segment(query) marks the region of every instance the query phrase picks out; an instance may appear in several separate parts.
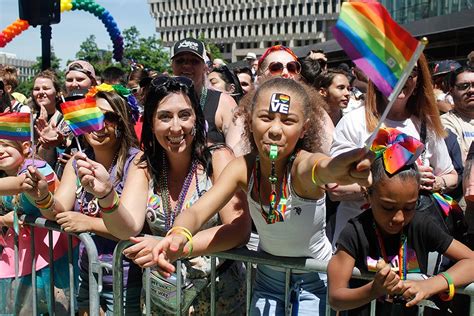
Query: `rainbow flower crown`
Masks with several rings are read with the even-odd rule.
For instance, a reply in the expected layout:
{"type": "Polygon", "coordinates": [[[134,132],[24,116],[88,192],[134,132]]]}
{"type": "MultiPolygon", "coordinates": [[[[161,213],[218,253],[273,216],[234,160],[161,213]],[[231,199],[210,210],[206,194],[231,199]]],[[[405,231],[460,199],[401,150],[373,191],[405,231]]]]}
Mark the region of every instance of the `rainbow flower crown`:
{"type": "Polygon", "coordinates": [[[118,84],[112,85],[104,83],[100,85],[91,87],[85,97],[94,97],[99,92],[115,92],[126,100],[129,107],[131,116],[134,123],[138,121],[139,116],[140,112],[139,110],[138,103],[135,97],[131,92],[131,91],[122,85],[118,84]]]}

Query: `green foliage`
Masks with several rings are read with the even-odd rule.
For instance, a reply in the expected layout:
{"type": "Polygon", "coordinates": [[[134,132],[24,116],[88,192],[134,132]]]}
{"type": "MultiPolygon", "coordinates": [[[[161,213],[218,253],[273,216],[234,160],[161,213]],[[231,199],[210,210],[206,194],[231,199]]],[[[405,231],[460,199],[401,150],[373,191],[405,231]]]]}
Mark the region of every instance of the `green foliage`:
{"type": "Polygon", "coordinates": [[[124,45],[124,58],[142,65],[146,68],[156,70],[160,72],[170,71],[170,60],[168,51],[165,50],[160,39],[159,39],[154,35],[146,38],[140,37],[140,33],[136,27],[133,26],[123,31],[124,45]]]}
{"type": "Polygon", "coordinates": [[[80,50],[75,55],[76,59],[88,61],[95,69],[97,74],[99,74],[108,67],[112,66],[116,66],[112,60],[112,52],[104,50],[99,49],[97,44],[95,35],[90,35],[80,46],[80,50]]]}
{"type": "Polygon", "coordinates": [[[207,51],[212,55],[210,56],[214,59],[217,58],[221,58],[222,60],[222,53],[219,47],[213,43],[209,42],[204,36],[205,35],[201,33],[198,39],[204,43],[207,51]]]}
{"type": "Polygon", "coordinates": [[[121,68],[124,72],[130,72],[129,64],[132,60],[146,68],[152,69],[161,72],[170,71],[169,56],[168,52],[163,49],[162,42],[153,35],[147,38],[140,37],[140,33],[136,27],[132,27],[124,30],[122,35],[124,39],[124,60],[120,63],[114,62],[112,58],[112,52],[99,49],[94,35],[90,35],[80,46],[80,50],[76,54],[77,59],[85,60],[92,64],[98,74],[108,67],[113,66],[121,68]]]}

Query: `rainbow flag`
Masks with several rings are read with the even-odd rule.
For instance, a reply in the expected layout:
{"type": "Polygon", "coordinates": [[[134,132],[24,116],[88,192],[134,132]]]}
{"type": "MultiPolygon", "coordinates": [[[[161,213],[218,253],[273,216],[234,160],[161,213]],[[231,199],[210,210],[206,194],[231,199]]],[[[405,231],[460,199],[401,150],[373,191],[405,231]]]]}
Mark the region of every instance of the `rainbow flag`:
{"type": "Polygon", "coordinates": [[[31,113],[0,113],[0,139],[6,139],[16,141],[29,141],[31,138],[31,113]]]}
{"type": "Polygon", "coordinates": [[[96,102],[94,98],[87,97],[82,99],[72,101],[68,101],[61,104],[61,109],[64,116],[64,119],[71,129],[74,135],[77,136],[94,131],[102,129],[104,125],[104,116],[101,110],[96,106],[96,102]]]}
{"type": "Polygon", "coordinates": [[[359,68],[363,70],[366,74],[383,94],[388,97],[391,93],[416,50],[419,42],[393,20],[384,6],[373,0],[365,0],[354,2],[343,2],[337,24],[332,28],[334,37],[347,54],[359,68]]]}

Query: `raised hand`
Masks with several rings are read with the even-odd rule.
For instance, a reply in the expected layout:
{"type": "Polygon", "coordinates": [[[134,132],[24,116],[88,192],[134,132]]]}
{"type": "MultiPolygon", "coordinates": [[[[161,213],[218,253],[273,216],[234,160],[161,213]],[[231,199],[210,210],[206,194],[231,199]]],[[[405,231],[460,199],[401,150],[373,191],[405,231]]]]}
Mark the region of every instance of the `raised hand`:
{"type": "Polygon", "coordinates": [[[46,178],[39,171],[35,166],[28,166],[27,172],[22,174],[17,177],[23,177],[23,182],[21,186],[24,191],[24,193],[31,197],[34,200],[39,201],[45,199],[48,194],[49,194],[48,185],[46,178]]]}
{"type": "Polygon", "coordinates": [[[58,130],[55,122],[47,123],[46,119],[40,117],[36,120],[35,129],[39,136],[39,143],[47,147],[55,147],[59,145],[64,141],[64,137],[58,130]]]}
{"type": "Polygon", "coordinates": [[[74,155],[74,159],[76,160],[78,174],[81,184],[84,188],[86,190],[95,196],[100,198],[105,196],[113,190],[113,186],[110,180],[110,176],[106,169],[100,164],[90,159],[83,153],[79,152],[74,155]]]}

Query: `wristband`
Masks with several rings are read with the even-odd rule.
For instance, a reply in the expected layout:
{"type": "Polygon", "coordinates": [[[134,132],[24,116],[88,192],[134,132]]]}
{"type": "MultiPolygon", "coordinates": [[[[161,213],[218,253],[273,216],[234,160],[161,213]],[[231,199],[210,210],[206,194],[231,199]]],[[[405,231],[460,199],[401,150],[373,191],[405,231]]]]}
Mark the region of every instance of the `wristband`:
{"type": "Polygon", "coordinates": [[[166,236],[170,235],[175,232],[184,236],[185,236],[188,241],[187,246],[188,244],[188,253],[186,256],[186,257],[190,257],[192,253],[193,249],[193,245],[192,236],[191,232],[186,228],[182,226],[174,226],[176,227],[172,227],[167,233],[166,236]]]}
{"type": "Polygon", "coordinates": [[[54,197],[52,193],[50,191],[47,197],[47,198],[40,200],[40,202],[35,201],[35,205],[41,210],[47,210],[51,208],[53,206],[54,202],[54,197]],[[45,202],[41,202],[42,201],[43,201],[46,200],[45,202]]]}
{"type": "MultiPolygon", "coordinates": [[[[316,175],[318,166],[319,166],[319,163],[324,160],[331,159],[330,157],[325,156],[320,158],[315,161],[313,166],[312,169],[311,177],[313,184],[318,185],[317,180],[318,180],[316,175]]],[[[326,190],[326,189],[321,186],[320,185],[321,189],[326,190]]],[[[332,188],[335,189],[335,187],[332,188]]]]}
{"type": "Polygon", "coordinates": [[[455,288],[453,280],[447,272],[442,272],[438,275],[442,276],[447,282],[448,284],[448,293],[440,293],[439,296],[441,300],[446,301],[451,301],[453,298],[455,294],[455,288]]]}
{"type": "Polygon", "coordinates": [[[47,200],[46,199],[50,198],[51,194],[52,193],[48,191],[48,192],[47,196],[39,200],[34,200],[35,204],[46,204],[43,202],[47,200]]]}
{"type": "Polygon", "coordinates": [[[114,191],[113,185],[110,190],[103,196],[101,197],[97,197],[98,200],[100,200],[104,199],[112,193],[112,191],[114,191]]]}
{"type": "Polygon", "coordinates": [[[97,203],[101,212],[105,214],[110,214],[114,212],[118,209],[120,203],[120,199],[116,191],[115,190],[111,190],[114,192],[114,197],[112,205],[108,207],[105,207],[101,206],[99,202],[97,203]]]}

